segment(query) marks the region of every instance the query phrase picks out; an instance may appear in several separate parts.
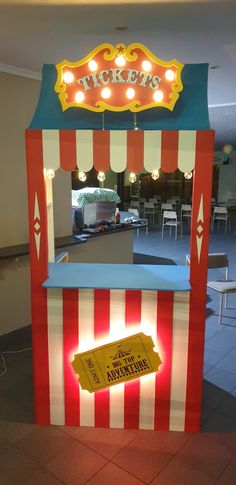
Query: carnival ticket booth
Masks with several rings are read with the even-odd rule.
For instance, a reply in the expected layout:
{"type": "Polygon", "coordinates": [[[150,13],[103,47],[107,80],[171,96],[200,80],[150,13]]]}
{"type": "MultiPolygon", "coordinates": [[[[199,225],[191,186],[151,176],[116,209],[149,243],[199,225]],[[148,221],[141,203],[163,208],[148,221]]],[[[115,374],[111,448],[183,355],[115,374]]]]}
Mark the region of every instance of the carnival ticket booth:
{"type": "Polygon", "coordinates": [[[37,109],[26,138],[30,240],[31,282],[35,418],[37,423],[45,424],[162,430],[199,431],[200,425],[205,321],[206,287],[214,138],[214,132],[209,129],[207,102],[207,65],[183,65],[175,60],[163,62],[141,44],[119,45],[102,44],[80,61],[72,63],[64,61],[57,65],[44,65],[41,93],[37,109]],[[159,266],[124,264],[56,263],[54,244],[53,209],[53,184],[51,176],[59,167],[70,172],[76,169],[86,172],[93,169],[104,172],[109,169],[119,173],[127,169],[137,174],[144,169],[151,174],[154,170],[193,172],[192,214],[190,244],[190,266],[159,266]]]}

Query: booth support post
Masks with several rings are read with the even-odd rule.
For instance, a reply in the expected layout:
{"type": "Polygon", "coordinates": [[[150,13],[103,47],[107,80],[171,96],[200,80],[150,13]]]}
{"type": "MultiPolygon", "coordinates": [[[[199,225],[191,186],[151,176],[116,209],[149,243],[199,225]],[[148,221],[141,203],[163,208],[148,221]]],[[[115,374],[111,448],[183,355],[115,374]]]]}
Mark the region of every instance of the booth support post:
{"type": "Polygon", "coordinates": [[[43,281],[48,277],[48,238],[47,215],[46,188],[46,184],[44,176],[42,134],[42,130],[27,130],[26,135],[27,175],[28,183],[28,201],[29,223],[30,258],[32,325],[32,336],[34,379],[34,401],[35,417],[36,423],[45,424],[50,423],[49,377],[48,352],[47,318],[47,291],[42,285],[43,281]]]}
{"type": "Polygon", "coordinates": [[[189,338],[188,368],[187,379],[185,430],[190,432],[200,430],[201,409],[202,401],[202,388],[203,372],[204,350],[205,325],[206,311],[206,291],[208,264],[208,256],[210,225],[211,211],[212,176],[213,170],[214,140],[214,131],[198,131],[196,142],[196,158],[193,185],[192,206],[192,214],[190,248],[190,282],[192,289],[190,293],[189,338]]]}

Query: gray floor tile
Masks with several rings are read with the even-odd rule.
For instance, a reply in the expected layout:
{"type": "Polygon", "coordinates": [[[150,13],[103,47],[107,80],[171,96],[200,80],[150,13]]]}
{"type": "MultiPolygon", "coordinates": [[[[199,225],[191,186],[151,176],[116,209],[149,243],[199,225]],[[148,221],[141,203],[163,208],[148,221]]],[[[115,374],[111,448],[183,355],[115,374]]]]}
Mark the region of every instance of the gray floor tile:
{"type": "Polygon", "coordinates": [[[208,371],[204,377],[205,377],[205,379],[219,387],[224,390],[228,392],[230,392],[235,388],[236,380],[236,375],[230,372],[220,368],[218,366],[214,366],[213,368],[208,371]]]}

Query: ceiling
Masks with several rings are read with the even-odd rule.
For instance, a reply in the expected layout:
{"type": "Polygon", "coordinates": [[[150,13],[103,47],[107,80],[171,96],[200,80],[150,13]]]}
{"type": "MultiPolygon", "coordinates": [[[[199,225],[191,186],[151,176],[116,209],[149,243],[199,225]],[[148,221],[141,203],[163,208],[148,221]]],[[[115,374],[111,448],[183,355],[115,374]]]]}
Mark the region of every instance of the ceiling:
{"type": "Polygon", "coordinates": [[[168,60],[175,57],[184,63],[198,63],[205,62],[210,63],[208,99],[209,99],[211,127],[216,130],[217,145],[221,147],[226,143],[232,143],[236,148],[236,91],[235,87],[236,73],[236,0],[227,1],[200,0],[144,1],[123,0],[115,1],[76,0],[64,1],[60,0],[22,1],[15,0],[7,1],[0,0],[0,63],[40,73],[43,63],[56,63],[65,58],[72,61],[81,58],[97,45],[103,42],[117,43],[122,42],[126,44],[136,41],[144,44],[159,57],[168,60]],[[115,29],[121,25],[128,29],[120,32],[115,29]]]}

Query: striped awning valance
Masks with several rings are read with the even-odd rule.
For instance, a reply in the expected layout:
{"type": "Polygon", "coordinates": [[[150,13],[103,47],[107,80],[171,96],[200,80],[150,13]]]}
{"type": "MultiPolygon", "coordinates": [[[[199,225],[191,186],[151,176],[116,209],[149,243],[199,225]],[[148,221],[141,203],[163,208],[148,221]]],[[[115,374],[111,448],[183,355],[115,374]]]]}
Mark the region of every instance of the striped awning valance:
{"type": "Polygon", "coordinates": [[[195,163],[198,135],[204,133],[207,141],[210,131],[182,131],[164,130],[160,131],[138,130],[129,131],[119,130],[42,130],[42,144],[44,164],[44,168],[56,170],[60,167],[67,171],[79,170],[87,172],[94,167],[97,171],[105,172],[110,169],[118,174],[126,169],[136,173],[144,169],[148,172],[161,168],[165,172],[172,172],[178,169],[183,172],[188,172],[194,169],[195,163]]]}

